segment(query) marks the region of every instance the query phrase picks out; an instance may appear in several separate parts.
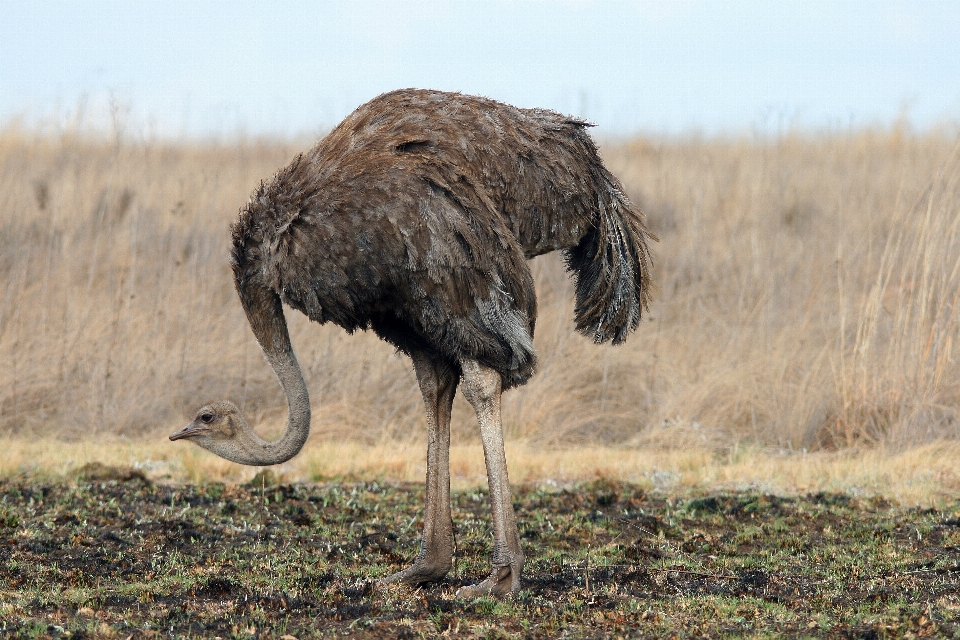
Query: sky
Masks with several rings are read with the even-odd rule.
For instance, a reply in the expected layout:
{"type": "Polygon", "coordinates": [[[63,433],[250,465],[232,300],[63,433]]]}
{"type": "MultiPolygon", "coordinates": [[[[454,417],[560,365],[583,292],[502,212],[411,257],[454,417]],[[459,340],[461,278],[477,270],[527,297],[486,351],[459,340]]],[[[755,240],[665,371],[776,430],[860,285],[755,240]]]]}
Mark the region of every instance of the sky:
{"type": "Polygon", "coordinates": [[[2,0],[0,4],[0,126],[66,127],[76,123],[145,136],[220,138],[240,135],[294,137],[327,131],[360,104],[390,89],[415,86],[483,95],[523,107],[545,107],[596,122],[598,136],[776,134],[796,130],[843,130],[906,123],[918,130],[960,124],[960,1],[815,0],[529,1],[219,1],[84,0],[39,2],[2,0]]]}

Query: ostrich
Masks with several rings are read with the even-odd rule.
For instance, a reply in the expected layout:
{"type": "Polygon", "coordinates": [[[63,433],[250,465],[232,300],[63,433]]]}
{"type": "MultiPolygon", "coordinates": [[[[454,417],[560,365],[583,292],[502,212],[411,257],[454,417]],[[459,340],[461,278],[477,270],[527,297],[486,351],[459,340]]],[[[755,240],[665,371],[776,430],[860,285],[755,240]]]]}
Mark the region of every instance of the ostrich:
{"type": "Polygon", "coordinates": [[[232,265],[236,288],[250,325],[288,400],[288,427],[276,442],[260,439],[233,404],[222,400],[200,408],[194,421],[169,439],[187,439],[226,459],[250,466],[284,463],[300,451],[308,435],[311,415],[308,391],[290,341],[282,302],[320,323],[333,322],[350,332],[367,328],[411,358],[426,409],[428,436],[424,524],[420,550],[411,566],[380,581],[414,584],[441,580],[451,568],[454,542],[450,505],[449,457],[451,405],[458,385],[477,414],[487,470],[495,541],[490,573],[482,582],[460,589],[458,596],[501,595],[519,590],[524,561],[508,481],[500,414],[501,391],[524,384],[535,373],[536,357],[532,341],[537,311],[534,284],[526,259],[560,249],[576,281],[575,328],[598,342],[620,343],[638,324],[650,293],[648,240],[655,240],[618,181],[604,166],[583,121],[541,109],[521,109],[485,98],[409,88],[384,94],[359,107],[310,151],[300,155],[255,192],[232,227],[232,265]]]}

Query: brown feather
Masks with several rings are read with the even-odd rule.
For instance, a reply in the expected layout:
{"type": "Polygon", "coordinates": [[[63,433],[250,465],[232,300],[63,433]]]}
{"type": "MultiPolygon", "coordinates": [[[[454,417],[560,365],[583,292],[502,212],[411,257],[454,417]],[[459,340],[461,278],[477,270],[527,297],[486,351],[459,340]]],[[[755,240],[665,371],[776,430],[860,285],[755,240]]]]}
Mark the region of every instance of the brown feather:
{"type": "Polygon", "coordinates": [[[280,328],[275,319],[254,317],[278,313],[267,291],[318,322],[332,321],[349,331],[370,328],[403,351],[428,350],[456,365],[465,357],[499,370],[506,387],[522,384],[532,375],[536,362],[532,341],[537,309],[533,281],[525,259],[562,249],[577,281],[576,328],[600,341],[621,342],[637,325],[650,296],[648,233],[639,211],[630,204],[616,178],[604,167],[583,122],[544,109],[520,109],[488,99],[452,93],[410,89],[384,94],[360,107],[306,154],[301,154],[254,193],[233,228],[233,263],[237,287],[253,327],[265,349],[272,348],[280,328]]]}

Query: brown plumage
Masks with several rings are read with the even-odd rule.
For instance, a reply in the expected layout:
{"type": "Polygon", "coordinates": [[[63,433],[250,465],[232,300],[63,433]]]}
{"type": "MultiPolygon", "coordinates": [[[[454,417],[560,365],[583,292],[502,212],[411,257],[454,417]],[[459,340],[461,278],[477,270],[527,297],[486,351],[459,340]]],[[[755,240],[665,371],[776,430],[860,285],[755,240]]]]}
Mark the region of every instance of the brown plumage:
{"type": "Polygon", "coordinates": [[[617,179],[604,167],[582,121],[545,110],[524,110],[483,98],[422,90],[404,90],[385,94],[360,107],[309,152],[299,156],[254,194],[233,230],[233,265],[238,289],[246,305],[250,290],[265,288],[318,323],[332,321],[349,331],[369,328],[403,351],[430,349],[455,363],[468,356],[499,371],[506,387],[524,383],[535,369],[532,339],[536,317],[536,296],[526,258],[562,248],[577,280],[576,328],[601,342],[610,339],[619,344],[638,323],[649,296],[648,232],[638,211],[629,203],[617,179]]]}
{"type": "Polygon", "coordinates": [[[290,411],[285,435],[271,443],[258,438],[232,402],[205,405],[191,424],[170,438],[186,438],[232,461],[255,465],[276,464],[299,452],[309,432],[311,410],[307,389],[291,345],[282,309],[282,301],[318,322],[334,322],[348,331],[369,328],[412,358],[426,408],[428,431],[426,510],[421,552],[411,566],[382,581],[416,583],[441,579],[452,565],[453,539],[449,500],[449,426],[451,406],[458,384],[478,415],[490,486],[495,542],[491,573],[484,582],[461,591],[466,596],[519,590],[524,558],[515,521],[503,448],[500,408],[501,390],[525,383],[535,370],[536,358],[532,341],[537,311],[533,280],[525,259],[560,249],[576,281],[576,328],[599,342],[620,342],[636,327],[649,300],[649,233],[615,177],[602,164],[585,122],[542,109],[520,109],[484,98],[410,88],[385,94],[358,108],[319,143],[258,188],[233,227],[232,262],[236,286],[253,331],[285,391],[290,411]]]}

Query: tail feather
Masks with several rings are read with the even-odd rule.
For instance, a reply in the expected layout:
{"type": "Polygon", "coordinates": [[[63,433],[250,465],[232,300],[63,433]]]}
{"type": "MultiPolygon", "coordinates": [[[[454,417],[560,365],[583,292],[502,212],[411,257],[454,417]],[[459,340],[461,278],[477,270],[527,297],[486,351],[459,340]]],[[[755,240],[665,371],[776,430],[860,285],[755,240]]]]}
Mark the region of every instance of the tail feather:
{"type": "Polygon", "coordinates": [[[645,226],[642,214],[631,204],[614,176],[601,167],[596,177],[598,197],[597,210],[593,224],[577,246],[566,250],[566,262],[576,279],[576,298],[575,317],[577,330],[586,335],[592,335],[597,345],[611,339],[614,345],[623,342],[628,334],[638,326],[644,310],[648,309],[651,287],[650,272],[651,260],[646,240],[658,240],[645,226]]]}

